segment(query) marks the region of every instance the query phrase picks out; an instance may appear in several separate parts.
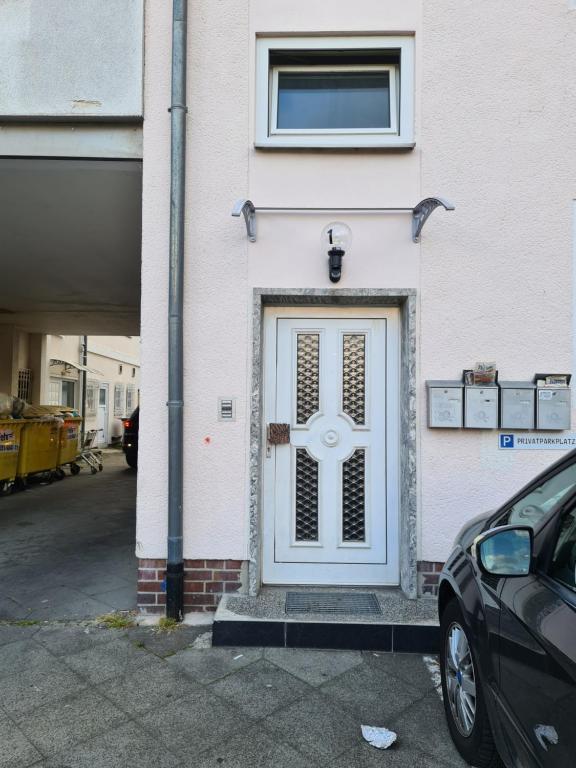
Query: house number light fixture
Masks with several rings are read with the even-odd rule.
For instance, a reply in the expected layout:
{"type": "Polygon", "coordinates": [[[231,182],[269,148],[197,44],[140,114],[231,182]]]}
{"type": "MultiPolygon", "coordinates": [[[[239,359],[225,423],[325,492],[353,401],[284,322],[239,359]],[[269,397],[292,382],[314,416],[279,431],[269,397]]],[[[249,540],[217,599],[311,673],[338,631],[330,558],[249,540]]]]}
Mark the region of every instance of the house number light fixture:
{"type": "Polygon", "coordinates": [[[336,283],[340,281],[342,270],[342,260],[345,254],[349,249],[351,244],[352,236],[350,227],[345,223],[336,221],[332,222],[325,226],[322,232],[322,243],[327,249],[329,261],[329,275],[331,282],[336,283]]]}

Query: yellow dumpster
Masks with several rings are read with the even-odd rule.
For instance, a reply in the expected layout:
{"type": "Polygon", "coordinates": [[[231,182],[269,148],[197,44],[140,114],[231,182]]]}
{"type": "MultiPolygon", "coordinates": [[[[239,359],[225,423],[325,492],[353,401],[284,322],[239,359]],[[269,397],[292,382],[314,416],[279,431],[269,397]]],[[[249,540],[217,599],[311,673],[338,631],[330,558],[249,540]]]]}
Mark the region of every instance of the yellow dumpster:
{"type": "Polygon", "coordinates": [[[57,463],[59,467],[74,462],[78,456],[79,451],[78,442],[79,444],[80,426],[83,419],[76,417],[65,417],[64,423],[61,427],[60,431],[59,450],[57,463]]]}
{"type": "Polygon", "coordinates": [[[10,420],[0,420],[0,495],[6,495],[11,492],[17,472],[19,452],[22,428],[25,422],[21,420],[10,420]]]}
{"type": "Polygon", "coordinates": [[[54,420],[26,419],[22,430],[17,472],[17,478],[25,478],[31,474],[55,470],[58,462],[59,443],[61,422],[54,420]]]}

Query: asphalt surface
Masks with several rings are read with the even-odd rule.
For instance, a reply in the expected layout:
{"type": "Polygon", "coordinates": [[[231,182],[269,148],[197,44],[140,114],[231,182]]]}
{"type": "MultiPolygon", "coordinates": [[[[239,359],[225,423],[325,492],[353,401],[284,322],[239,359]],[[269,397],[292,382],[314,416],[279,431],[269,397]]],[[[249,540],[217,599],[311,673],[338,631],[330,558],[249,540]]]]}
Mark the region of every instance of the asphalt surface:
{"type": "Polygon", "coordinates": [[[136,603],[137,561],[135,555],[136,472],[128,468],[121,451],[109,451],[104,454],[104,471],[92,476],[86,467],[75,477],[68,475],[64,480],[50,484],[31,484],[28,490],[0,498],[0,619],[66,619],[95,617],[116,609],[133,609],[136,603]]]}
{"type": "Polygon", "coordinates": [[[211,648],[208,628],[181,627],[169,633],[151,628],[105,629],[92,625],[43,622],[26,626],[0,624],[0,768],[210,768],[377,768],[452,768],[465,766],[453,748],[445,724],[441,701],[422,657],[411,655],[285,649],[211,648]],[[398,742],[384,752],[363,741],[360,725],[386,726],[398,733],[398,742]]]}

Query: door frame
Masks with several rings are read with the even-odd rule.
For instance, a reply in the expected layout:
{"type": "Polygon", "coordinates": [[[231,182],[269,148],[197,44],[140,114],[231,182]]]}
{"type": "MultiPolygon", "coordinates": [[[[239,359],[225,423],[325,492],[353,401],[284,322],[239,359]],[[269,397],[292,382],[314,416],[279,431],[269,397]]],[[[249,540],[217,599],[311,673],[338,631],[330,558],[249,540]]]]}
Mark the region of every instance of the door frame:
{"type": "MultiPolygon", "coordinates": [[[[301,320],[303,325],[315,327],[317,320],[319,328],[324,320],[336,320],[342,323],[342,329],[348,329],[347,320],[366,322],[367,326],[372,320],[386,320],[385,341],[386,358],[383,362],[383,373],[385,380],[385,463],[381,470],[385,473],[386,499],[384,510],[386,544],[384,562],[357,563],[356,574],[345,581],[347,586],[397,586],[399,582],[399,485],[398,459],[400,447],[398,421],[399,405],[399,310],[395,307],[354,307],[308,306],[304,307],[266,307],[264,311],[264,375],[263,388],[265,424],[276,419],[277,369],[279,354],[278,320],[301,320]]],[[[354,563],[323,563],[317,562],[275,563],[273,554],[277,546],[276,475],[277,464],[266,456],[263,461],[262,526],[262,561],[263,583],[331,586],[339,583],[343,570],[354,572],[354,563]],[[293,570],[299,571],[300,578],[295,580],[293,570]]],[[[369,371],[375,364],[375,359],[369,358],[366,365],[369,371]]],[[[376,394],[367,387],[371,400],[376,394]]]]}
{"type": "Polygon", "coordinates": [[[250,407],[249,504],[248,538],[249,542],[248,591],[250,595],[257,595],[262,584],[263,480],[263,462],[266,443],[263,388],[264,372],[264,308],[269,307],[300,307],[304,313],[306,307],[398,307],[400,311],[400,365],[399,388],[400,427],[399,470],[399,540],[400,586],[407,597],[414,599],[417,595],[417,461],[416,436],[416,290],[412,288],[400,289],[276,289],[254,288],[252,307],[252,338],[253,344],[250,407]]]}
{"type": "Polygon", "coordinates": [[[110,426],[110,386],[108,382],[98,382],[97,414],[96,412],[96,428],[99,429],[100,415],[100,390],[103,389],[106,391],[106,406],[105,421],[102,435],[97,435],[97,444],[101,446],[108,445],[108,438],[110,426]]]}

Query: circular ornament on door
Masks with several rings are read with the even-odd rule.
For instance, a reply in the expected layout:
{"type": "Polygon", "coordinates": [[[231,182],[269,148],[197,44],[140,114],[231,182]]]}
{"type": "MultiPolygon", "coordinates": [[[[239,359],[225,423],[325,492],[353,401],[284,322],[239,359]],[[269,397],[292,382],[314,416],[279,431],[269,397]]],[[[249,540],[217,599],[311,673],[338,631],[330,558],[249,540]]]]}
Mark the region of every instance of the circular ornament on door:
{"type": "Polygon", "coordinates": [[[333,447],[337,445],[340,439],[340,435],[337,431],[333,429],[328,429],[322,437],[322,442],[328,447],[333,447]]]}

